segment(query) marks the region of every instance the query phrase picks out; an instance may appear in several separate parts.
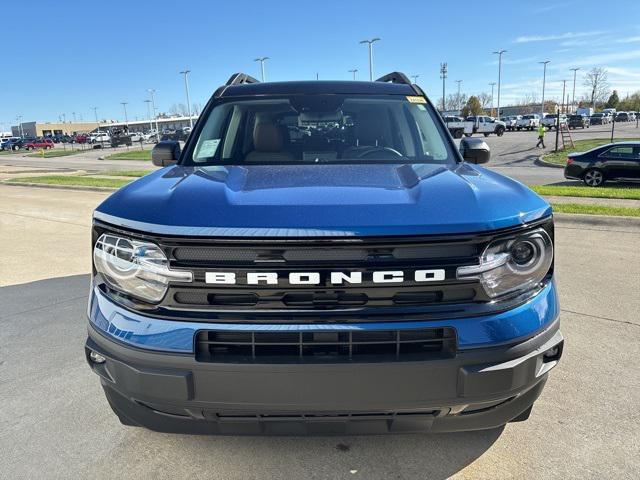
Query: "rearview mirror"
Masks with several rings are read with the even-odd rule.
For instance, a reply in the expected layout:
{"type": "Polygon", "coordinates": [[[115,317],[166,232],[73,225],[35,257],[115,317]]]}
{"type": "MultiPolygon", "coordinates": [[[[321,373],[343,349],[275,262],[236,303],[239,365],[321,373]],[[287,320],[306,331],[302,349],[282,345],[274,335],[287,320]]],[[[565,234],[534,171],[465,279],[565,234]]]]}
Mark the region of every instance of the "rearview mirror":
{"type": "Polygon", "coordinates": [[[466,137],[461,140],[460,147],[460,152],[464,160],[476,164],[488,163],[490,159],[490,148],[483,139],[466,137]]]}
{"type": "Polygon", "coordinates": [[[151,153],[152,164],[162,167],[172,165],[177,163],[179,159],[181,151],[179,142],[171,140],[169,141],[161,141],[154,146],[151,153]]]}

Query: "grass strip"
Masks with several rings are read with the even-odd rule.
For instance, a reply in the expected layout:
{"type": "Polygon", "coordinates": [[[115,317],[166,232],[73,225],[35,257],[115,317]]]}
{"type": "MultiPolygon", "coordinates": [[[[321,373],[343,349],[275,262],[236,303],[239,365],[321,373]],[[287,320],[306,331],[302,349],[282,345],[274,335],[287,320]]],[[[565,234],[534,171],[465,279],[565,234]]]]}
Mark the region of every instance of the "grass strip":
{"type": "MultiPolygon", "coordinates": [[[[611,143],[610,137],[608,138],[578,140],[574,141],[574,147],[556,152],[551,152],[542,156],[542,159],[547,162],[565,166],[568,153],[586,151],[599,146],[611,143]]],[[[614,138],[614,142],[629,141],[637,141],[639,138],[614,138]]]]}
{"type": "Polygon", "coordinates": [[[115,170],[111,170],[113,171],[102,172],[101,175],[109,176],[128,177],[141,177],[154,171],[152,170],[121,170],[123,171],[115,170]]]}
{"type": "Polygon", "coordinates": [[[119,188],[131,182],[131,180],[120,179],[98,178],[88,176],[72,175],[49,175],[47,176],[21,177],[13,178],[5,183],[26,183],[69,186],[105,187],[112,188],[119,188]]]}
{"type": "Polygon", "coordinates": [[[561,203],[551,203],[552,206],[555,213],[581,214],[615,216],[619,216],[640,217],[640,208],[632,207],[617,207],[598,205],[581,204],[561,203]]]}
{"type": "Polygon", "coordinates": [[[640,200],[640,188],[626,187],[611,187],[607,186],[603,187],[572,186],[552,185],[535,185],[530,187],[532,190],[541,195],[567,196],[578,197],[616,199],[627,199],[640,200]]]}
{"type": "Polygon", "coordinates": [[[130,150],[116,153],[105,157],[105,160],[151,160],[151,150],[130,150]]]}

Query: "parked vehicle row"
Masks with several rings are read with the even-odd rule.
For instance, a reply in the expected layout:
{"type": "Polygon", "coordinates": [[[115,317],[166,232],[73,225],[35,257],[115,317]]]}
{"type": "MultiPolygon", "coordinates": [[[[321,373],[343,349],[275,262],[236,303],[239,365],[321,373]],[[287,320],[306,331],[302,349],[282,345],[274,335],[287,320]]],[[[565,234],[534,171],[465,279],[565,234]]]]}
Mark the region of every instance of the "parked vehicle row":
{"type": "Polygon", "coordinates": [[[476,133],[482,133],[486,137],[493,133],[498,136],[502,136],[506,130],[506,123],[489,116],[470,116],[465,119],[454,116],[445,116],[443,118],[450,132],[454,138],[462,138],[463,135],[469,137],[476,133]]]}

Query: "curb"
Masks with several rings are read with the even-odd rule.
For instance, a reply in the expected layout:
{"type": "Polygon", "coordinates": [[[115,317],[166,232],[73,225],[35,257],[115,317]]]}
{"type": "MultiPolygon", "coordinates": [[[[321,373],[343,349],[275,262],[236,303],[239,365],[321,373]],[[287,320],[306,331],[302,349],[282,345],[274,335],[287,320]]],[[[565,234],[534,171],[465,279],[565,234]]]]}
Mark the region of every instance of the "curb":
{"type": "Polygon", "coordinates": [[[0,185],[4,185],[24,187],[40,188],[44,188],[55,189],[83,191],[106,192],[114,192],[118,190],[118,188],[106,187],[100,187],[64,185],[41,184],[37,183],[17,182],[3,181],[5,182],[0,182],[0,185]]]}
{"type": "Polygon", "coordinates": [[[540,166],[554,168],[560,168],[564,169],[565,167],[566,166],[557,164],[549,162],[548,162],[542,159],[542,157],[541,156],[534,160],[534,163],[540,166]]]}

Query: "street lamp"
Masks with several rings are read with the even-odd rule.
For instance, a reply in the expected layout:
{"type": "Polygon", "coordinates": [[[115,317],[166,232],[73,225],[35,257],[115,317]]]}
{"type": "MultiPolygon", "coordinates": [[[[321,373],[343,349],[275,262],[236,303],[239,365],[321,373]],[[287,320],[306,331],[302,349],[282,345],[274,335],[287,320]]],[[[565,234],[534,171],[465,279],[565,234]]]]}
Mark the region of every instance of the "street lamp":
{"type": "Polygon", "coordinates": [[[370,81],[373,81],[373,59],[372,46],[374,42],[381,40],[380,38],[376,37],[369,40],[363,40],[358,43],[363,44],[367,44],[368,46],[369,60],[369,73],[370,81]]]}
{"type": "Polygon", "coordinates": [[[416,84],[417,82],[417,78],[419,78],[420,74],[415,74],[417,75],[411,75],[411,76],[413,79],[413,83],[416,84]]]}
{"type": "Polygon", "coordinates": [[[491,53],[499,55],[498,83],[497,100],[497,104],[496,117],[500,118],[500,104],[501,82],[501,63],[502,55],[508,51],[505,50],[498,50],[500,51],[495,51],[491,53]]]}
{"type": "Polygon", "coordinates": [[[148,89],[146,90],[150,93],[153,112],[153,116],[155,121],[155,126],[157,138],[159,141],[160,136],[159,134],[159,130],[157,118],[157,113],[155,105],[155,96],[156,90],[154,89],[148,89]]]}
{"type": "Polygon", "coordinates": [[[143,101],[147,104],[147,108],[149,124],[150,131],[154,129],[153,128],[151,116],[151,112],[150,108],[151,100],[147,99],[143,101]]]}
{"type": "Polygon", "coordinates": [[[551,62],[547,60],[548,61],[542,61],[537,63],[543,64],[544,67],[543,72],[543,81],[542,92],[541,113],[541,118],[545,117],[544,116],[544,107],[545,93],[546,73],[547,64],[551,62]]]}
{"type": "Polygon", "coordinates": [[[575,96],[576,78],[576,74],[579,69],[580,71],[580,68],[579,67],[575,68],[571,68],[570,70],[574,71],[573,86],[572,100],[571,104],[575,107],[575,96]]]}
{"type": "Polygon", "coordinates": [[[445,62],[440,64],[440,77],[442,80],[442,112],[446,111],[445,110],[445,81],[447,77],[447,63],[445,62]]]}
{"type": "Polygon", "coordinates": [[[120,102],[124,109],[125,120],[125,124],[127,127],[128,129],[128,119],[126,105],[129,103],[127,102],[120,102]]]}
{"type": "MultiPolygon", "coordinates": [[[[492,82],[488,84],[491,86],[491,116],[495,116],[493,115],[494,109],[494,88],[496,84],[496,82],[492,82]]],[[[499,118],[499,114],[495,117],[499,118]]]]}
{"type": "Polygon", "coordinates": [[[94,111],[95,121],[97,125],[98,133],[100,133],[100,125],[99,125],[97,113],[98,107],[92,107],[92,108],[94,111]]]}
{"type": "Polygon", "coordinates": [[[253,60],[260,63],[261,67],[261,82],[265,82],[266,77],[265,76],[265,61],[271,58],[269,57],[264,56],[266,57],[260,57],[253,60]]]}
{"type": "Polygon", "coordinates": [[[356,74],[358,71],[358,69],[352,69],[347,71],[349,71],[349,72],[353,74],[353,79],[355,82],[356,78],[356,74]]]}
{"type": "Polygon", "coordinates": [[[72,112],[73,120],[74,123],[76,123],[76,112],[74,112],[76,111],[72,112]]]}
{"type": "Polygon", "coordinates": [[[188,75],[191,71],[187,69],[178,73],[184,75],[184,79],[186,92],[187,102],[188,114],[189,118],[190,128],[193,129],[193,122],[192,118],[191,109],[190,97],[188,79],[188,75]]]}
{"type": "Polygon", "coordinates": [[[457,98],[456,101],[458,110],[460,110],[460,90],[461,84],[463,80],[458,80],[454,81],[458,84],[457,94],[457,98]]]}
{"type": "Polygon", "coordinates": [[[18,115],[17,117],[16,115],[16,120],[18,123],[18,125],[21,137],[24,137],[24,133],[22,123],[21,121],[23,117],[22,115],[18,115]]]}

